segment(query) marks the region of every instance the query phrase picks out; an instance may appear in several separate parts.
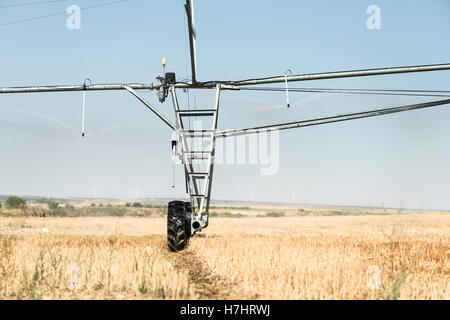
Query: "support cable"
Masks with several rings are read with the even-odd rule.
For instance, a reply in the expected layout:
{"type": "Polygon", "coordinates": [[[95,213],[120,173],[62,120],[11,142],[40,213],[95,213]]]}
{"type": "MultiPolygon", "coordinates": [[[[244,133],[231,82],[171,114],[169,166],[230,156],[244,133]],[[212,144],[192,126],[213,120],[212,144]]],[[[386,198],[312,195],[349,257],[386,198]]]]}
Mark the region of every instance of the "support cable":
{"type": "MultiPolygon", "coordinates": [[[[450,91],[438,90],[393,90],[371,89],[343,89],[321,88],[289,88],[289,91],[293,92],[320,93],[354,94],[378,95],[399,96],[417,96],[446,97],[450,97],[450,91]]],[[[279,92],[287,90],[283,88],[269,87],[241,87],[240,90],[243,91],[256,91],[279,92]]]]}

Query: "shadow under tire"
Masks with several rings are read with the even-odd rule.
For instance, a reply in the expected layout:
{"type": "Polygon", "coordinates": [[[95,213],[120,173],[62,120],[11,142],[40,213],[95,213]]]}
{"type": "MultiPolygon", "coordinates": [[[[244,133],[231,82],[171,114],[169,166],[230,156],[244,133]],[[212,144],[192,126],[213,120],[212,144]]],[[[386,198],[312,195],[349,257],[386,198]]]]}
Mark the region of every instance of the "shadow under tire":
{"type": "Polygon", "coordinates": [[[190,230],[190,213],[187,212],[185,202],[181,201],[171,201],[168,205],[167,225],[167,229],[168,247],[170,251],[176,252],[185,249],[189,242],[190,234],[187,229],[187,225],[189,221],[189,232],[190,230]]]}

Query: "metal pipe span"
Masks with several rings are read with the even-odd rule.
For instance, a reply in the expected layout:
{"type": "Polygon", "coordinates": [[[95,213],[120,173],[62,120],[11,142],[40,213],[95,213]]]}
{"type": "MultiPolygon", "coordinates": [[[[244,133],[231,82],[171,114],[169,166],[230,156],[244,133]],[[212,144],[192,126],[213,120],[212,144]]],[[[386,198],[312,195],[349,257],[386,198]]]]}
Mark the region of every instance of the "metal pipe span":
{"type": "MultiPolygon", "coordinates": [[[[322,73],[304,74],[288,76],[286,80],[290,82],[299,81],[320,80],[340,78],[357,77],[394,74],[409,73],[422,72],[435,71],[450,70],[450,64],[439,64],[435,65],[429,65],[413,66],[369,69],[359,70],[343,71],[322,73]]],[[[256,79],[242,80],[227,83],[236,86],[259,85],[261,84],[280,83],[285,82],[285,76],[278,76],[276,77],[260,78],[256,79]]]]}
{"type": "Polygon", "coordinates": [[[361,112],[343,114],[319,118],[295,121],[254,127],[248,128],[224,130],[216,132],[215,137],[219,138],[258,133],[275,130],[282,130],[305,127],[327,124],[339,122],[359,119],[385,115],[396,113],[421,109],[450,104],[450,99],[446,99],[442,100],[439,100],[421,103],[400,106],[387,108],[370,110],[361,112]]]}
{"type": "MultiPolygon", "coordinates": [[[[244,86],[265,84],[276,83],[300,81],[319,80],[341,78],[369,76],[394,74],[422,72],[450,70],[450,64],[440,64],[436,65],[428,65],[404,67],[398,67],[345,71],[296,75],[290,76],[285,79],[285,76],[233,81],[229,81],[209,82],[196,84],[182,83],[176,83],[174,87],[181,88],[186,88],[209,89],[215,88],[217,83],[221,83],[221,90],[239,90],[239,86],[244,86]]],[[[72,91],[91,91],[114,90],[125,90],[124,86],[137,90],[156,90],[160,88],[162,84],[135,84],[95,84],[87,86],[81,85],[41,86],[17,87],[10,87],[0,88],[0,94],[17,93],[63,92],[72,91]]]]}
{"type": "MultiPolygon", "coordinates": [[[[134,90],[158,90],[162,84],[138,84],[95,84],[86,86],[80,85],[65,85],[43,86],[15,87],[8,87],[0,88],[0,94],[27,93],[69,92],[80,91],[101,91],[126,90],[125,86],[134,90]]],[[[218,82],[209,82],[211,83],[201,84],[177,83],[173,87],[180,88],[203,89],[215,89],[218,82]]],[[[223,84],[221,86],[221,90],[239,90],[240,87],[223,84]]]]}
{"type": "Polygon", "coordinates": [[[19,93],[33,93],[56,92],[81,91],[92,91],[115,90],[126,90],[125,86],[131,88],[135,90],[155,90],[159,88],[160,84],[156,85],[152,84],[95,84],[86,86],[82,85],[73,85],[51,86],[38,86],[20,87],[16,87],[0,88],[0,94],[19,93]]]}

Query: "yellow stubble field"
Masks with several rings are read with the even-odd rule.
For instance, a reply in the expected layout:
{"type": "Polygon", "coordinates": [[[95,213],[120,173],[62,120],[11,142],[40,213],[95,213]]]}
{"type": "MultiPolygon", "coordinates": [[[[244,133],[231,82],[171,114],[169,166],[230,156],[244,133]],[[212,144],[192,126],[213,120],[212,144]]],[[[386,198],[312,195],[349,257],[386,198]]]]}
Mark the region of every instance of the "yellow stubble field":
{"type": "Polygon", "coordinates": [[[160,218],[122,217],[0,218],[0,298],[5,299],[415,299],[450,299],[450,215],[445,213],[348,216],[211,218],[210,227],[191,239],[189,247],[180,253],[168,252],[166,242],[166,219],[160,218]]]}

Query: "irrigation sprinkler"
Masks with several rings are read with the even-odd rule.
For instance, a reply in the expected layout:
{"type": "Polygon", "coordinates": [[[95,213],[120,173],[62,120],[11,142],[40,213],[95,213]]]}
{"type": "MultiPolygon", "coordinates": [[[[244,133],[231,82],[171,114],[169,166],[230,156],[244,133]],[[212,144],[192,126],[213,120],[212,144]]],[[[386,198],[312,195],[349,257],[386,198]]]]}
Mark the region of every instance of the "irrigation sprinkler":
{"type": "Polygon", "coordinates": [[[307,88],[288,88],[288,82],[292,82],[399,74],[450,70],[450,63],[444,64],[411,66],[358,70],[293,75],[288,68],[282,76],[231,81],[212,81],[200,82],[197,77],[196,36],[193,0],[186,0],[185,6],[189,36],[191,75],[190,81],[177,81],[175,73],[165,72],[166,58],[162,60],[164,72],[163,77],[157,77],[159,83],[99,84],[92,84],[88,79],[81,85],[66,85],[19,87],[8,87],[0,88],[0,94],[55,92],[68,92],[81,91],[83,95],[82,135],[84,135],[85,121],[85,96],[88,91],[100,91],[123,90],[131,94],[141,102],[175,133],[176,138],[171,140],[172,157],[179,157],[184,167],[186,192],[189,196],[189,201],[171,201],[168,205],[167,226],[168,246],[171,251],[180,251],[187,246],[190,238],[209,225],[209,214],[214,167],[216,139],[232,136],[251,134],[275,130],[283,130],[327,124],[441,106],[450,104],[450,91],[424,90],[400,90],[307,88]],[[218,120],[221,92],[225,90],[241,91],[248,90],[266,91],[285,91],[287,107],[290,107],[289,92],[322,92],[352,94],[388,95],[435,97],[442,99],[387,108],[381,107],[371,110],[296,121],[245,128],[218,131],[218,120]],[[215,98],[210,108],[193,110],[180,105],[177,98],[177,89],[192,90],[215,90],[215,98]],[[174,123],[169,120],[139,94],[136,90],[157,90],[159,102],[163,102],[170,96],[174,110],[174,123]],[[191,129],[185,125],[191,117],[211,120],[211,127],[204,129],[191,129]],[[194,138],[203,138],[207,146],[199,150],[192,148],[194,138]],[[261,85],[284,83],[284,87],[266,87],[261,85]]]}
{"type": "Polygon", "coordinates": [[[289,73],[291,77],[292,75],[292,71],[290,69],[286,69],[285,72],[285,82],[286,98],[286,102],[288,109],[290,106],[289,92],[288,85],[288,81],[287,74],[289,73]]]}
{"type": "MultiPolygon", "coordinates": [[[[86,91],[84,90],[82,96],[83,97],[82,100],[82,137],[86,136],[85,135],[85,117],[86,99],[86,91]]],[[[83,87],[85,88],[87,87],[86,83],[88,80],[90,85],[91,84],[91,80],[88,78],[86,78],[83,84],[83,87]]]]}

